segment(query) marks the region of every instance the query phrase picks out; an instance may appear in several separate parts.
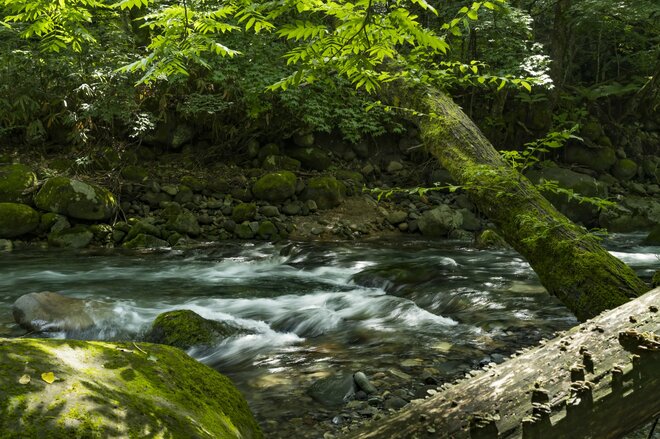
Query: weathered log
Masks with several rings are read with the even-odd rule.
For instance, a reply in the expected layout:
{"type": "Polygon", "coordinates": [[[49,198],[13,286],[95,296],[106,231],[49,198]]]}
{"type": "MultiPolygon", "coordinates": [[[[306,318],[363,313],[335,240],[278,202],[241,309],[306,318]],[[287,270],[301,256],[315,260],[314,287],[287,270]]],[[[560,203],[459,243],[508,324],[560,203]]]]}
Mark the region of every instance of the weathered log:
{"type": "Polygon", "coordinates": [[[660,345],[659,322],[660,288],[656,288],[637,299],[588,321],[541,345],[447,388],[428,399],[410,405],[394,416],[380,420],[377,425],[369,425],[350,437],[366,439],[429,438],[564,438],[616,438],[652,420],[660,414],[660,345]]]}
{"type": "Polygon", "coordinates": [[[606,251],[593,236],[561,214],[536,189],[527,179],[504,162],[500,155],[465,113],[446,94],[436,91],[414,91],[403,97],[403,103],[423,113],[418,121],[422,138],[426,146],[464,189],[476,205],[496,226],[506,241],[528,261],[548,291],[559,298],[579,319],[583,320],[620,305],[648,290],[648,286],[638,278],[634,271],[606,251]]]}

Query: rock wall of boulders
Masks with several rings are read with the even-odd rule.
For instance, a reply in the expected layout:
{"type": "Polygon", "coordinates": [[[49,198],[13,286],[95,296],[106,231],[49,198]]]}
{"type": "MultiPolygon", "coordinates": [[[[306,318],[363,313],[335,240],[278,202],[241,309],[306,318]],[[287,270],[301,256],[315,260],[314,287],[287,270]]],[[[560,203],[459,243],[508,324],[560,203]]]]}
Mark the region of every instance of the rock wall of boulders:
{"type": "MultiPolygon", "coordinates": [[[[94,246],[134,248],[154,248],[230,239],[354,239],[365,235],[374,236],[385,232],[418,233],[431,238],[467,238],[489,226],[486,218],[482,218],[465,195],[446,189],[419,193],[395,188],[452,184],[451,176],[425,154],[415,130],[402,137],[352,144],[306,132],[280,144],[251,141],[234,163],[202,163],[192,161],[185,144],[177,154],[163,155],[143,150],[139,155],[132,151],[119,152],[108,148],[97,150],[94,161],[105,175],[116,176],[112,192],[92,172],[77,173],[85,177],[73,178],[74,170],[62,157],[54,157],[42,168],[18,163],[0,164],[0,249],[10,249],[28,242],[75,248],[94,246]],[[347,198],[365,201],[364,210],[358,202],[351,204],[353,218],[345,223],[327,218],[327,212],[342,205],[347,198]],[[317,218],[317,226],[305,231],[300,218],[317,218]],[[369,217],[366,198],[380,203],[369,217]],[[369,192],[378,187],[382,192],[369,192]]],[[[583,195],[613,200],[617,205],[606,209],[549,191],[546,196],[571,219],[587,227],[601,227],[613,232],[649,230],[660,225],[660,156],[648,155],[638,162],[627,157],[624,148],[615,148],[597,124],[591,124],[583,130],[583,141],[569,143],[557,161],[545,161],[525,173],[532,181],[555,180],[563,187],[583,195]]]]}

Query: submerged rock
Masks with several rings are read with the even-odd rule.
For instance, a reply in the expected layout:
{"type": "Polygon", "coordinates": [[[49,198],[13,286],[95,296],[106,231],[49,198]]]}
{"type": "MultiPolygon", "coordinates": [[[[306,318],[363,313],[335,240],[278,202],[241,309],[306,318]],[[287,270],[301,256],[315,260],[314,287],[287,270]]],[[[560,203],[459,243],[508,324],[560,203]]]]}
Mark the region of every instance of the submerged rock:
{"type": "Polygon", "coordinates": [[[35,339],[0,339],[0,426],[3,437],[67,439],[77,437],[139,437],[259,439],[263,436],[244,398],[229,379],[212,369],[194,360],[180,350],[161,345],[125,343],[89,342],[69,340],[35,339]]]}
{"type": "Polygon", "coordinates": [[[102,187],[63,177],[54,177],[47,180],[35,197],[35,203],[38,208],[47,211],[62,214],[74,218],[86,220],[106,220],[111,218],[117,210],[117,201],[113,194],[102,187]]]}
{"type": "Polygon", "coordinates": [[[448,236],[450,232],[460,227],[463,219],[461,213],[453,210],[448,205],[441,205],[431,210],[429,210],[423,213],[418,222],[419,228],[423,235],[433,237],[444,237],[448,236]]]}
{"type": "Polygon", "coordinates": [[[17,324],[26,329],[33,331],[78,331],[88,329],[95,325],[93,316],[105,310],[103,304],[66,296],[53,292],[42,292],[38,293],[29,293],[17,298],[12,307],[13,316],[17,324]]]}
{"type": "Polygon", "coordinates": [[[223,322],[206,319],[193,311],[189,310],[175,310],[160,314],[154,322],[150,330],[145,337],[146,341],[177,347],[183,349],[188,349],[194,346],[207,346],[216,343],[222,339],[245,332],[242,328],[238,328],[223,322]]]}
{"type": "Polygon", "coordinates": [[[357,388],[354,378],[352,374],[344,374],[320,379],[314,382],[308,391],[309,395],[319,403],[329,406],[337,406],[342,405],[352,399],[356,392],[357,388]]]}
{"type": "Polygon", "coordinates": [[[53,231],[48,236],[48,243],[54,247],[75,248],[83,248],[88,246],[94,237],[93,232],[88,227],[81,225],[77,225],[77,226],[59,231],[53,231]]]}

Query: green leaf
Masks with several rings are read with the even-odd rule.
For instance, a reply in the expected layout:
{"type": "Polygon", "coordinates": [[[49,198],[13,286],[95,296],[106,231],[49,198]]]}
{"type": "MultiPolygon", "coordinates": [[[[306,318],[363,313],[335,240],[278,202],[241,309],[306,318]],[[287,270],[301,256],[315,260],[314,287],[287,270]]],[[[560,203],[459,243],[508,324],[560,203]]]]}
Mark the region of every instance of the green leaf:
{"type": "Polygon", "coordinates": [[[475,10],[471,10],[467,12],[467,17],[471,19],[472,20],[477,20],[478,18],[478,14],[475,10]]]}
{"type": "Polygon", "coordinates": [[[523,88],[524,88],[529,92],[531,93],[532,89],[530,84],[529,83],[525,81],[521,81],[520,84],[523,88]]]}

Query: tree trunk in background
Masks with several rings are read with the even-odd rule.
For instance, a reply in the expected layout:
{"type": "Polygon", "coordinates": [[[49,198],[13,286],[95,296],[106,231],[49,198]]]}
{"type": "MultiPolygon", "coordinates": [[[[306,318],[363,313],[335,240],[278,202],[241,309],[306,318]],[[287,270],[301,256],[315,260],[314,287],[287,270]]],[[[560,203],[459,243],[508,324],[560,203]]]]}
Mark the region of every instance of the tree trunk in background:
{"type": "Polygon", "coordinates": [[[542,345],[468,378],[417,404],[411,404],[393,416],[376,421],[351,434],[351,438],[369,439],[452,438],[490,439],[505,438],[568,438],[572,437],[617,438],[651,421],[660,414],[658,391],[660,384],[660,337],[656,334],[660,320],[657,305],[660,301],[660,287],[637,299],[581,325],[542,345]]]}
{"type": "Polygon", "coordinates": [[[452,100],[442,92],[428,91],[421,93],[417,90],[399,97],[405,105],[426,114],[418,121],[422,138],[428,149],[463,187],[476,205],[496,226],[506,241],[528,261],[547,290],[559,298],[581,321],[592,317],[607,309],[615,308],[649,289],[631,268],[612,256],[599,244],[597,239],[573,223],[551,205],[526,178],[508,166],[478,128],[452,100]]]}
{"type": "Polygon", "coordinates": [[[567,66],[568,50],[570,42],[570,31],[567,14],[571,6],[571,0],[559,0],[555,3],[554,12],[553,32],[551,43],[552,61],[550,73],[555,86],[554,94],[557,95],[562,89],[567,78],[567,66]]]}

